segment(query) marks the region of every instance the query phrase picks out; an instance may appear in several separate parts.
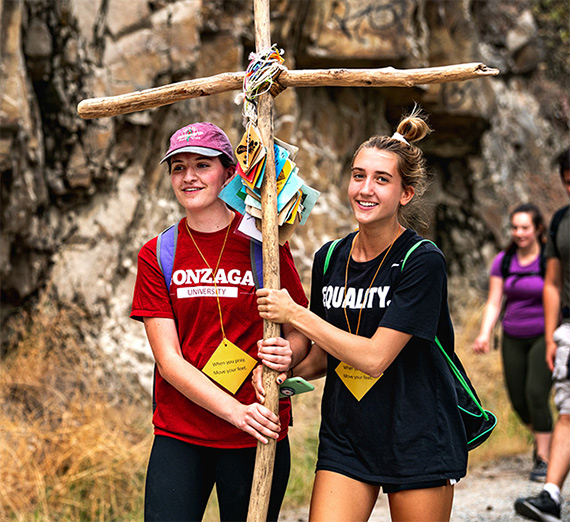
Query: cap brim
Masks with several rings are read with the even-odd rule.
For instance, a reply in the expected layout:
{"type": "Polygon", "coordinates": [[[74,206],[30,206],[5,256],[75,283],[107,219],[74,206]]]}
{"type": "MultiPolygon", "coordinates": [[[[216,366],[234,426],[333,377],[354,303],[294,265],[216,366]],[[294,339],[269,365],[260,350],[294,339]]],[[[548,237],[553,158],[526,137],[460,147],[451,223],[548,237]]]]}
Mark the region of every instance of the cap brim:
{"type": "Polygon", "coordinates": [[[185,146],[187,147],[182,147],[167,153],[162,159],[159,164],[161,164],[169,158],[177,154],[182,153],[194,153],[203,155],[209,157],[215,157],[219,156],[223,154],[222,152],[214,149],[202,147],[190,146],[185,146]]]}

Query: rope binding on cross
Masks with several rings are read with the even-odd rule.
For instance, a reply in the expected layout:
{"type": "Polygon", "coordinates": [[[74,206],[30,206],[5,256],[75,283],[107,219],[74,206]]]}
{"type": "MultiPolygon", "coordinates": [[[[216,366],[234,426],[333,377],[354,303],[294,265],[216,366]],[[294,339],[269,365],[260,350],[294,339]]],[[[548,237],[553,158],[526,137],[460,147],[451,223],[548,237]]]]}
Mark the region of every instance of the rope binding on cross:
{"type": "Polygon", "coordinates": [[[245,72],[243,83],[243,90],[236,98],[236,103],[243,103],[243,108],[244,126],[247,126],[247,122],[257,124],[257,102],[259,97],[269,91],[273,96],[276,96],[285,89],[277,80],[278,76],[286,69],[283,58],[284,50],[279,48],[274,44],[270,48],[256,52],[252,52],[249,56],[250,62],[245,72]]]}

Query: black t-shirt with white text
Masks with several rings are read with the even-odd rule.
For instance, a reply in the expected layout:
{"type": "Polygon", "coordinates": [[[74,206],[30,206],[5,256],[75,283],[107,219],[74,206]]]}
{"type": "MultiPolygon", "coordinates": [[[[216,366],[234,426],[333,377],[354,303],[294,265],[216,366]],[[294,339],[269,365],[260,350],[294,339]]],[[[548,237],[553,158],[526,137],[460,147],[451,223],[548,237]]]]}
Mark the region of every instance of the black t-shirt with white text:
{"type": "Polygon", "coordinates": [[[408,250],[423,238],[407,229],[394,243],[368,292],[370,285],[385,252],[367,263],[350,260],[347,289],[345,298],[345,277],[347,260],[355,233],[350,234],[336,244],[325,275],[323,269],[330,242],[323,246],[315,255],[312,275],[311,310],[335,326],[348,331],[343,303],[354,334],[361,313],[358,335],[371,338],[379,326],[407,333],[413,336],[383,375],[358,402],[335,371],[340,361],[328,354],[328,368],[322,402],[322,418],[317,468],[333,471],[370,483],[392,483],[396,484],[460,478],[466,475],[467,457],[466,436],[460,417],[451,373],[443,356],[434,341],[436,334],[448,353],[453,352],[454,336],[447,301],[447,280],[445,260],[439,249],[426,241],[412,253],[401,271],[401,263],[408,250]]]}

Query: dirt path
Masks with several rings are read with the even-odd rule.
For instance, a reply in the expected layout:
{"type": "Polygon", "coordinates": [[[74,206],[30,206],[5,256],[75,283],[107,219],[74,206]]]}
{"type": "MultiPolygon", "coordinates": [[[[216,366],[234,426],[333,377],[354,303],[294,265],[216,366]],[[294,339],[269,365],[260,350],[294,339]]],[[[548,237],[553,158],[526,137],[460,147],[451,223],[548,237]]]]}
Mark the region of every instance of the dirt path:
{"type": "MultiPolygon", "coordinates": [[[[527,455],[506,458],[486,464],[479,468],[471,470],[466,478],[462,479],[455,489],[454,505],[452,515],[451,522],[523,522],[525,519],[515,514],[513,505],[516,498],[538,494],[542,488],[541,484],[529,481],[528,476],[529,459],[527,455]]],[[[371,517],[370,522],[385,522],[390,521],[386,495],[380,495],[377,505],[371,517]]],[[[307,522],[308,508],[282,514],[279,522],[307,522]]],[[[562,521],[570,522],[570,501],[566,501],[562,509],[562,521]]]]}

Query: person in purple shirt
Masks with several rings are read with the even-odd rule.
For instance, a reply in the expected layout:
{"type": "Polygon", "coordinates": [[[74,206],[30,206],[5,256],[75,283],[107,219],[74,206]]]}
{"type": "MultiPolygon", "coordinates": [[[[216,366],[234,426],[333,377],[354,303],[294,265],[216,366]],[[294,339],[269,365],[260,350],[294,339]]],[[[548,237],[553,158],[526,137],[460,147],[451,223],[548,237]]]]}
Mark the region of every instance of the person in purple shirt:
{"type": "Polygon", "coordinates": [[[545,362],[544,315],[542,296],[544,281],[544,261],[542,252],[545,241],[545,227],[542,215],[535,205],[526,203],[518,206],[510,213],[511,243],[494,258],[490,272],[489,291],[479,334],[473,344],[473,351],[482,354],[489,352],[490,340],[494,327],[502,312],[502,357],[506,384],[511,404],[523,423],[529,428],[534,438],[533,466],[529,478],[536,481],[545,480],[553,421],[549,400],[552,382],[551,373],[545,362]]]}

